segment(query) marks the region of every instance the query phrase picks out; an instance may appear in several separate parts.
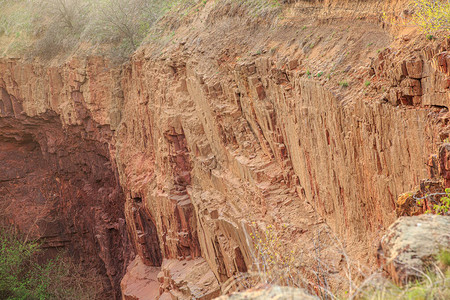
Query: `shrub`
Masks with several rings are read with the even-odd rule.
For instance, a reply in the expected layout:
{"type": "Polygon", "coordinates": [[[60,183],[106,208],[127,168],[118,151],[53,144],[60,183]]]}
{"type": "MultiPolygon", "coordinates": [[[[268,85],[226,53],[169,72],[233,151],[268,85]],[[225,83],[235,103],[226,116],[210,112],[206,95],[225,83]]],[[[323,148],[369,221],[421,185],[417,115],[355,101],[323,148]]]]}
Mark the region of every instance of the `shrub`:
{"type": "Polygon", "coordinates": [[[40,9],[40,11],[44,12],[44,16],[48,18],[50,22],[62,28],[68,29],[69,32],[76,33],[80,33],[83,29],[87,21],[89,10],[91,6],[89,1],[85,0],[80,0],[76,1],[72,0],[44,0],[36,4],[40,9]]]}
{"type": "MultiPolygon", "coordinates": [[[[444,193],[439,193],[444,196],[434,203],[432,203],[432,208],[428,209],[426,213],[434,213],[439,215],[443,214],[444,215],[448,213],[449,212],[450,204],[450,188],[446,188],[444,193]]],[[[421,202],[417,203],[420,204],[420,203],[421,202]]]]}
{"type": "Polygon", "coordinates": [[[433,193],[429,194],[425,194],[425,196],[419,198],[414,195],[412,196],[416,201],[417,205],[421,206],[423,205],[428,209],[424,212],[428,214],[432,213],[440,215],[448,215],[450,208],[450,188],[446,188],[444,193],[442,192],[433,193]]]}
{"type": "Polygon", "coordinates": [[[282,246],[281,241],[277,233],[274,229],[272,225],[268,225],[264,233],[261,234],[256,231],[249,233],[254,243],[256,255],[256,266],[261,277],[261,281],[264,283],[275,283],[279,285],[293,286],[294,279],[291,272],[294,268],[295,256],[293,249],[288,256],[283,256],[281,248],[282,246]]]}
{"type": "Polygon", "coordinates": [[[450,37],[450,1],[446,0],[410,0],[406,7],[405,6],[402,15],[398,16],[390,15],[383,11],[383,19],[388,23],[396,27],[399,26],[412,26],[410,25],[418,26],[426,36],[427,39],[431,40],[435,37],[450,37]]]}
{"type": "Polygon", "coordinates": [[[40,244],[35,241],[29,241],[11,229],[0,229],[0,299],[22,299],[30,300],[37,299],[41,300],[52,299],[95,299],[98,293],[102,291],[100,280],[95,276],[84,274],[80,265],[73,263],[69,258],[63,259],[61,254],[54,259],[50,259],[44,260],[44,253],[40,244]]]}
{"type": "Polygon", "coordinates": [[[96,34],[104,41],[108,39],[111,40],[120,39],[132,49],[137,48],[145,36],[149,31],[151,25],[155,22],[168,6],[169,1],[141,0],[108,0],[97,2],[93,10],[97,17],[97,21],[92,24],[92,33],[96,34]]]}
{"type": "Polygon", "coordinates": [[[46,291],[50,283],[50,275],[54,266],[54,262],[50,260],[47,264],[40,265],[35,262],[36,255],[41,251],[38,243],[19,239],[17,235],[12,230],[1,230],[0,235],[0,298],[5,299],[49,299],[51,295],[46,291]]]}
{"type": "Polygon", "coordinates": [[[450,1],[430,0],[412,0],[413,11],[412,20],[414,24],[418,25],[426,35],[431,37],[436,36],[442,35],[448,38],[450,31],[450,1]]]}

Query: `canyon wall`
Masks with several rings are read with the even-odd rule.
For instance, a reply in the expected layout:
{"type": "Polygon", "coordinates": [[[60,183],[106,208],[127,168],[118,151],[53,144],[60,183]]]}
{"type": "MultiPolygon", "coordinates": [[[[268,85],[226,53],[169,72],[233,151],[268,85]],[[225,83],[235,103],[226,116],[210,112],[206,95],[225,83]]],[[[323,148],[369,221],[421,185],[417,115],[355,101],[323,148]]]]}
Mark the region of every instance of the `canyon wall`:
{"type": "Polygon", "coordinates": [[[52,66],[12,59],[0,59],[0,131],[2,171],[0,175],[1,204],[5,222],[15,223],[34,236],[43,238],[49,247],[64,247],[84,260],[88,258],[118,296],[120,279],[133,258],[121,287],[125,299],[136,299],[148,293],[208,299],[220,294],[220,289],[231,276],[250,270],[255,258],[250,233],[264,232],[270,224],[277,233],[283,253],[293,251],[298,257],[297,267],[307,279],[313,281],[318,259],[328,267],[323,272],[328,283],[337,288],[344,285],[342,251],[372,267],[379,236],[395,219],[395,200],[400,193],[411,189],[427,176],[428,157],[437,151],[440,142],[447,137],[448,77],[446,42],[426,40],[421,34],[408,28],[395,31],[380,19],[380,10],[401,11],[404,1],[293,1],[278,10],[251,13],[244,5],[231,1],[209,1],[161,34],[159,39],[141,47],[125,65],[118,67],[99,57],[73,58],[64,63],[52,66]]]}
{"type": "Polygon", "coordinates": [[[72,61],[72,66],[59,69],[27,64],[12,60],[3,60],[1,64],[0,95],[0,157],[1,161],[0,184],[0,198],[2,225],[14,225],[29,238],[39,238],[43,243],[43,247],[55,255],[62,250],[98,277],[104,288],[102,298],[120,299],[120,282],[124,274],[126,265],[134,255],[127,233],[124,211],[125,197],[119,184],[117,170],[111,158],[110,145],[112,134],[109,125],[98,123],[95,109],[86,107],[86,100],[98,99],[104,101],[101,92],[111,93],[109,86],[102,89],[97,86],[91,89],[87,86],[101,76],[101,72],[94,72],[83,64],[82,69],[71,68],[78,62],[72,61]],[[81,92],[82,88],[87,88],[90,92],[81,92]]]}

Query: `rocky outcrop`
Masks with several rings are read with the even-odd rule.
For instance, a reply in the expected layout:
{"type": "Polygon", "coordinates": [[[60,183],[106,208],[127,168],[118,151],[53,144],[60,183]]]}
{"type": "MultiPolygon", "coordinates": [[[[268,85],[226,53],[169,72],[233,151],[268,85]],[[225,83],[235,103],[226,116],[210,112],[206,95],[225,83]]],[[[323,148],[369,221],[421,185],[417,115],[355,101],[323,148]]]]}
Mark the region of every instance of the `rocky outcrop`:
{"type": "Polygon", "coordinates": [[[202,258],[197,258],[197,259],[185,261],[173,260],[165,260],[165,261],[161,268],[162,271],[158,274],[158,279],[161,284],[160,289],[161,299],[194,299],[207,300],[214,299],[221,294],[220,286],[215,276],[207,262],[202,258]]]}
{"type": "Polygon", "coordinates": [[[136,256],[134,260],[128,266],[126,275],[123,278],[121,282],[122,299],[125,300],[153,300],[159,296],[159,291],[160,283],[157,277],[160,271],[160,267],[147,266],[140,257],[141,256],[136,256]]]}
{"type": "Polygon", "coordinates": [[[379,251],[379,262],[394,280],[398,284],[404,284],[410,281],[421,277],[431,268],[437,254],[442,250],[450,248],[450,217],[437,215],[422,215],[413,217],[402,217],[392,224],[381,241],[379,251]]]}
{"type": "Polygon", "coordinates": [[[174,259],[165,261],[161,268],[148,266],[144,262],[138,255],[128,267],[127,272],[121,283],[123,296],[124,300],[148,299],[149,300],[157,298],[164,299],[199,299],[206,300],[213,299],[220,295],[220,287],[214,274],[204,259],[200,258],[187,261],[182,261],[174,259]]]}
{"type": "Polygon", "coordinates": [[[442,57],[448,48],[445,43],[431,42],[413,33],[393,42],[379,20],[381,8],[398,8],[402,3],[371,1],[291,1],[285,9],[250,12],[240,1],[208,1],[199,11],[192,11],[181,21],[168,27],[171,32],[140,48],[126,65],[117,68],[98,56],[82,59],[74,57],[59,66],[48,66],[11,59],[0,60],[0,157],[6,167],[0,176],[6,220],[18,224],[25,232],[36,227],[24,214],[25,208],[33,212],[33,220],[45,220],[35,234],[54,246],[69,248],[83,259],[92,259],[113,288],[119,289],[118,283],[135,251],[138,256],[130,266],[121,286],[125,299],[139,299],[151,293],[145,285],[155,286],[155,271],[162,266],[160,297],[189,297],[189,293],[208,299],[218,294],[218,287],[231,277],[251,269],[255,258],[250,232],[266,232],[269,223],[274,227],[283,256],[293,250],[302,255],[294,267],[315,285],[343,285],[342,244],[353,259],[361,259],[369,265],[375,262],[376,243],[384,229],[394,221],[397,195],[419,184],[427,175],[428,158],[448,135],[448,106],[445,99],[447,76],[442,57]],[[60,226],[62,231],[41,233],[60,226]]]}

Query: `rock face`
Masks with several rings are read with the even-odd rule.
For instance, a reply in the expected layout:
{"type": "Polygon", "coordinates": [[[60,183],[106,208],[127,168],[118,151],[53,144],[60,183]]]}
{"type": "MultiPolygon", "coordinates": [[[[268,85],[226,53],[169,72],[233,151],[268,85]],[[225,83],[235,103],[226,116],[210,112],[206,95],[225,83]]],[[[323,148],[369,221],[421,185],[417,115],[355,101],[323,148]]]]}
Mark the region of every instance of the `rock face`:
{"type": "MultiPolygon", "coordinates": [[[[44,242],[43,246],[52,250],[65,250],[90,271],[104,279],[104,298],[120,299],[120,282],[125,272],[126,266],[133,254],[127,231],[123,209],[125,198],[118,181],[118,174],[111,157],[109,141],[113,138],[109,126],[99,124],[94,118],[95,110],[86,108],[80,86],[84,79],[80,73],[89,74],[93,71],[85,66],[81,69],[64,68],[67,74],[61,75],[62,70],[18,64],[13,61],[1,61],[0,66],[0,158],[1,162],[0,177],[0,200],[2,225],[13,224],[27,236],[40,239],[44,242]],[[71,106],[66,119],[61,118],[67,105],[71,106]],[[53,101],[53,110],[49,105],[53,101]],[[30,101],[23,101],[29,97],[30,101]]],[[[97,94],[102,95],[97,85],[85,94],[92,98],[97,94]]],[[[97,80],[90,76],[90,84],[97,80]]],[[[102,77],[98,72],[95,78],[102,77]]],[[[72,65],[78,64],[73,60],[72,65]]]]}
{"type": "Polygon", "coordinates": [[[0,175],[0,199],[2,224],[13,224],[30,237],[42,239],[44,248],[65,250],[93,272],[105,277],[105,296],[119,298],[118,288],[124,272],[123,265],[133,253],[129,246],[123,210],[124,197],[110,162],[107,144],[82,138],[83,128],[75,127],[64,130],[58,117],[54,113],[48,112],[36,117],[0,117],[0,159],[2,163],[0,175]]]}
{"type": "Polygon", "coordinates": [[[137,255],[121,285],[125,299],[142,299],[140,282],[154,282],[154,268],[163,267],[160,297],[175,295],[186,298],[190,292],[206,299],[216,295],[219,286],[235,275],[250,269],[255,259],[250,232],[264,233],[270,223],[277,233],[283,256],[294,249],[303,253],[296,267],[314,284],[342,285],[342,257],[337,245],[346,244],[349,255],[370,265],[375,262],[376,240],[395,219],[395,198],[427,177],[428,158],[448,135],[447,70],[442,59],[449,47],[446,43],[431,42],[416,34],[394,42],[378,21],[378,12],[385,8],[398,9],[402,3],[375,1],[326,1],[327,5],[308,1],[291,1],[276,24],[262,12],[255,18],[240,1],[207,1],[206,5],[173,25],[173,33],[140,48],[125,66],[115,67],[100,57],[72,58],[56,67],[12,59],[0,59],[0,201],[5,222],[17,224],[21,229],[45,240],[49,247],[64,247],[99,270],[119,298],[119,283],[129,262],[137,255]],[[317,280],[314,272],[323,272],[323,279],[317,280]],[[319,260],[328,267],[317,271],[319,260]],[[187,277],[188,269],[200,276],[187,277]],[[337,85],[348,80],[348,88],[337,85]]]}
{"type": "Polygon", "coordinates": [[[386,234],[381,240],[379,253],[380,257],[380,262],[397,284],[403,284],[422,276],[431,265],[434,260],[434,256],[442,249],[448,249],[450,246],[450,217],[437,215],[421,215],[412,217],[401,217],[390,226],[386,234]]]}

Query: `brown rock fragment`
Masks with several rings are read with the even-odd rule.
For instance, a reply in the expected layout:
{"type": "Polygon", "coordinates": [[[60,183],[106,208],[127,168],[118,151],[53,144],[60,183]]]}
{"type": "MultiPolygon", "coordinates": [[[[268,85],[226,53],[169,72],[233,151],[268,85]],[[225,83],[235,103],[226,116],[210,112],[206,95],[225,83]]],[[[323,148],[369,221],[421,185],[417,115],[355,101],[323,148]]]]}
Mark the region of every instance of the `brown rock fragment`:
{"type": "Polygon", "coordinates": [[[415,79],[419,79],[422,77],[423,67],[423,61],[421,60],[414,60],[410,61],[407,61],[405,65],[407,71],[407,75],[411,78],[415,79]]]}
{"type": "Polygon", "coordinates": [[[439,152],[439,172],[440,176],[444,179],[444,184],[445,188],[446,188],[450,187],[450,144],[448,143],[444,143],[446,144],[441,145],[439,152]]]}
{"type": "Polygon", "coordinates": [[[264,100],[266,98],[266,94],[263,86],[260,84],[255,87],[259,100],[264,100]]]}
{"type": "Polygon", "coordinates": [[[407,78],[409,79],[406,79],[401,82],[402,92],[404,95],[409,96],[420,96],[422,95],[422,91],[421,84],[419,80],[413,79],[407,78]]]}
{"type": "Polygon", "coordinates": [[[297,59],[292,59],[294,60],[289,61],[288,66],[289,70],[293,70],[297,68],[299,63],[297,59]]]}

